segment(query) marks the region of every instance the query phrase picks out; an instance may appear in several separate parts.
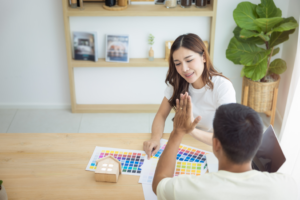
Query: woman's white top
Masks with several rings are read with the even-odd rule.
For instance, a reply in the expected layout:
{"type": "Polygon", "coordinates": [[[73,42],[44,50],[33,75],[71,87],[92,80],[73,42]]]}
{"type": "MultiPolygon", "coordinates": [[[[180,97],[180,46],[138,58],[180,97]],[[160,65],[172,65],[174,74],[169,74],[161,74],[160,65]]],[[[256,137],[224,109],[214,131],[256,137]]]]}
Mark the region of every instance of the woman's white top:
{"type": "MultiPolygon", "coordinates": [[[[200,89],[195,89],[190,83],[188,91],[192,99],[193,113],[195,119],[198,115],[202,117],[200,121],[196,127],[201,130],[209,132],[213,132],[213,121],[216,109],[221,105],[231,103],[236,103],[236,94],[233,86],[231,82],[225,78],[218,76],[213,76],[212,81],[214,86],[213,90],[209,89],[207,85],[200,89]]],[[[164,95],[169,100],[172,96],[174,91],[173,86],[169,85],[165,90],[164,95]]]]}

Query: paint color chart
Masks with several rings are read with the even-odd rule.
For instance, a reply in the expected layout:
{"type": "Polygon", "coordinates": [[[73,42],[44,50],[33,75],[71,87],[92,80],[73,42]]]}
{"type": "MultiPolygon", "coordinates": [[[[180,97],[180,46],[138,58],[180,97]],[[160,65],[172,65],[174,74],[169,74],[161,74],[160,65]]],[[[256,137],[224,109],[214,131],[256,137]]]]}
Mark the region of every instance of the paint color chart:
{"type": "MultiPolygon", "coordinates": [[[[180,161],[176,161],[174,175],[174,177],[185,174],[188,175],[194,175],[199,176],[205,174],[207,170],[207,165],[206,161],[204,164],[199,163],[185,162],[180,161]]],[[[142,172],[139,181],[139,183],[148,184],[152,184],[155,172],[156,167],[159,159],[157,158],[153,158],[155,159],[146,160],[144,165],[142,168],[142,172]]]]}
{"type": "MultiPolygon", "coordinates": [[[[186,145],[180,144],[179,149],[177,154],[175,167],[174,176],[177,176],[185,174],[188,175],[194,175],[199,176],[205,174],[207,170],[207,164],[206,157],[210,152],[199,149],[192,147],[186,145]]],[[[149,160],[146,159],[142,168],[142,171],[141,176],[139,180],[139,183],[148,184],[152,184],[153,179],[156,167],[159,159],[167,143],[167,140],[163,139],[161,139],[160,144],[160,150],[149,160]]]]}
{"type": "MultiPolygon", "coordinates": [[[[179,147],[177,155],[176,160],[180,161],[191,162],[201,163],[202,164],[206,163],[206,155],[210,153],[211,152],[209,152],[192,147],[185,145],[181,144],[179,147]]],[[[159,158],[161,155],[166,146],[167,142],[167,140],[163,139],[162,138],[160,142],[161,144],[160,150],[152,157],[156,157],[159,158]]]]}
{"type": "Polygon", "coordinates": [[[91,171],[95,171],[96,167],[96,160],[100,159],[109,155],[110,155],[117,159],[121,162],[122,172],[122,174],[133,175],[138,175],[138,177],[141,173],[141,166],[143,165],[146,155],[144,151],[135,150],[121,149],[112,148],[104,147],[98,147],[98,145],[95,149],[93,154],[86,168],[86,170],[91,171]]]}

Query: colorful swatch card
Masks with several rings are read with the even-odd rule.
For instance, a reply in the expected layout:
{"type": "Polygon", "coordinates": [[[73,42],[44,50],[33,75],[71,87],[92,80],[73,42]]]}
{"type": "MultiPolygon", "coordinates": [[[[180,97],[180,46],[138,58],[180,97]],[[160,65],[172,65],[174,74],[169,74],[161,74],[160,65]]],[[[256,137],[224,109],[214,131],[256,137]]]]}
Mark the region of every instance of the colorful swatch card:
{"type": "MultiPolygon", "coordinates": [[[[189,162],[194,162],[203,164],[206,163],[206,155],[210,153],[210,152],[199,149],[189,146],[182,144],[179,146],[178,153],[176,159],[176,160],[180,161],[189,162]]],[[[161,139],[160,144],[160,150],[152,157],[157,157],[158,159],[161,155],[166,146],[167,142],[167,140],[163,139],[161,139]]]]}
{"type": "Polygon", "coordinates": [[[86,170],[91,171],[95,171],[96,167],[96,160],[107,156],[110,155],[117,159],[121,162],[122,172],[122,174],[133,175],[135,175],[140,176],[141,172],[141,166],[143,165],[146,155],[144,151],[135,150],[121,149],[114,148],[102,147],[96,146],[96,147],[90,160],[86,168],[86,170]]]}
{"type": "MultiPolygon", "coordinates": [[[[173,177],[185,174],[188,175],[194,175],[199,176],[205,174],[207,170],[207,163],[201,164],[203,163],[196,163],[188,162],[176,161],[174,174],[173,177]]],[[[148,184],[152,184],[155,172],[156,167],[159,159],[157,158],[152,158],[154,159],[146,160],[142,168],[142,172],[139,181],[139,183],[148,184]]]]}
{"type": "MultiPolygon", "coordinates": [[[[175,167],[174,176],[178,176],[183,174],[190,175],[194,175],[199,176],[205,174],[207,170],[207,166],[206,155],[210,154],[211,152],[206,151],[189,146],[188,145],[180,144],[178,152],[176,158],[176,162],[175,167]]],[[[142,168],[142,172],[139,181],[139,183],[150,184],[152,184],[153,179],[156,167],[159,159],[162,153],[166,146],[167,142],[167,140],[163,139],[161,139],[160,144],[160,149],[149,161],[146,157],[144,164],[142,168]]]]}

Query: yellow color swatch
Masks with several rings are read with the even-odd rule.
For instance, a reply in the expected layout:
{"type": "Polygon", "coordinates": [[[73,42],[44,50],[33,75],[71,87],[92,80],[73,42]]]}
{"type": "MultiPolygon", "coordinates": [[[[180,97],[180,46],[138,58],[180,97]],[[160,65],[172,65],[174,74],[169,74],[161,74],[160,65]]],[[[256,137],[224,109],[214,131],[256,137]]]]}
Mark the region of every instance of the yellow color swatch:
{"type": "Polygon", "coordinates": [[[124,155],[127,155],[129,153],[125,152],[124,151],[124,155]]]}
{"type": "Polygon", "coordinates": [[[191,151],[191,148],[186,149],[189,151],[191,151]]]}
{"type": "Polygon", "coordinates": [[[181,169],[182,172],[186,170],[185,169],[181,169]]]}
{"type": "Polygon", "coordinates": [[[178,165],[181,165],[181,162],[177,162],[178,165]]]}
{"type": "Polygon", "coordinates": [[[191,170],[192,173],[195,173],[195,170],[191,170]]]}
{"type": "Polygon", "coordinates": [[[106,151],[104,150],[100,151],[103,153],[106,151]]]}
{"type": "Polygon", "coordinates": [[[196,150],[194,149],[191,151],[196,152],[196,150]]]}
{"type": "Polygon", "coordinates": [[[192,166],[196,166],[198,164],[194,163],[193,162],[192,166]]]}
{"type": "Polygon", "coordinates": [[[132,155],[132,152],[127,153],[130,155],[132,155]]]}
{"type": "Polygon", "coordinates": [[[186,150],[187,148],[188,147],[184,147],[182,148],[186,150]]]}
{"type": "Polygon", "coordinates": [[[107,150],[106,153],[107,153],[111,152],[107,150]]]}
{"type": "Polygon", "coordinates": [[[115,151],[115,154],[118,154],[118,151],[115,151]]]}
{"type": "Polygon", "coordinates": [[[186,162],[182,162],[182,165],[186,165],[187,163],[186,162]]]}
{"type": "Polygon", "coordinates": [[[192,165],[190,164],[192,163],[187,163],[188,166],[192,165]]]}
{"type": "Polygon", "coordinates": [[[184,146],[180,145],[179,148],[182,148],[184,146]]]}

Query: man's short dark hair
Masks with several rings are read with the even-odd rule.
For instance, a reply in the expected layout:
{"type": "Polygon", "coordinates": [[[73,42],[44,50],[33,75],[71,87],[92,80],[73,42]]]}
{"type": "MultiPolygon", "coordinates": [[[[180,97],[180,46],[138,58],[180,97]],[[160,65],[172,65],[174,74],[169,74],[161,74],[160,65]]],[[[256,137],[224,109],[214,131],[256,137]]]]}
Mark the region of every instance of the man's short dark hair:
{"type": "Polygon", "coordinates": [[[261,119],[257,112],[249,107],[240,104],[232,103],[230,104],[221,105],[216,111],[213,123],[214,133],[214,137],[219,140],[225,152],[228,159],[237,164],[241,164],[249,161],[253,158],[257,151],[262,139],[263,129],[263,124],[261,119]]]}

